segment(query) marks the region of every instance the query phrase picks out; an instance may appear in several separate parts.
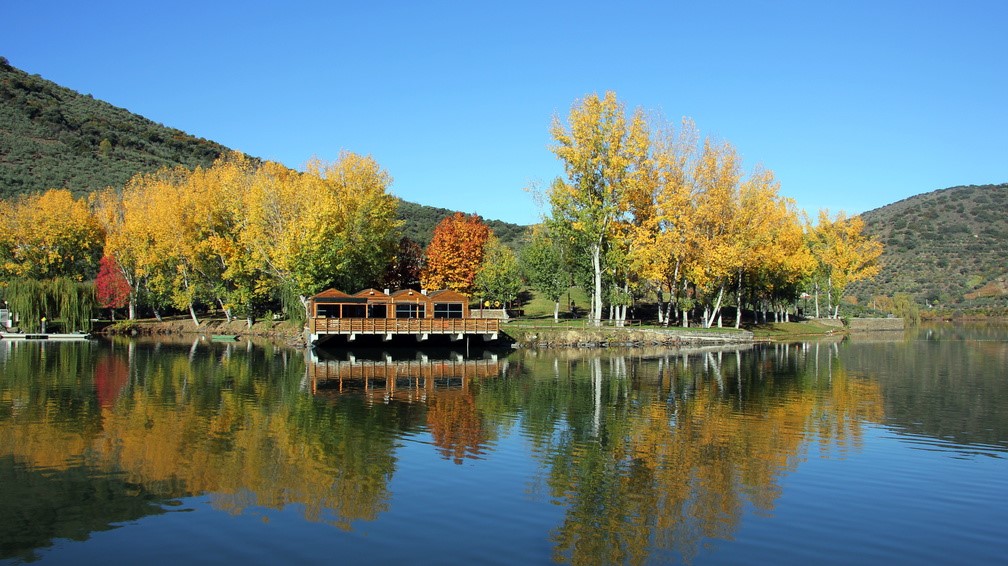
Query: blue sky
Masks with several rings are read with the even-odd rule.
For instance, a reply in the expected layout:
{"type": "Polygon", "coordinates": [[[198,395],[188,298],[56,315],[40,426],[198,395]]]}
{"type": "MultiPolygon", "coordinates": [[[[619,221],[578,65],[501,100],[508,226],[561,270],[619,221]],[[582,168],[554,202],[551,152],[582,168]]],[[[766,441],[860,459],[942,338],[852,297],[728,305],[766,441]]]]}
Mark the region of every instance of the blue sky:
{"type": "Polygon", "coordinates": [[[312,156],[334,161],[343,149],[371,155],[396,179],[391,191],[404,199],[523,224],[537,222],[540,213],[524,186],[546,186],[563,168],[550,151],[549,125],[555,115],[565,118],[573,103],[589,93],[613,90],[629,109],[638,107],[677,123],[683,115],[693,118],[701,133],[731,142],[741,152],[747,170],[758,164],[775,171],[784,193],[813,215],[820,208],[859,213],[920,193],[957,185],[1008,182],[1008,0],[902,1],[523,2],[136,2],[6,0],[0,12],[0,51],[14,66],[168,125],[298,169],[312,156]]]}

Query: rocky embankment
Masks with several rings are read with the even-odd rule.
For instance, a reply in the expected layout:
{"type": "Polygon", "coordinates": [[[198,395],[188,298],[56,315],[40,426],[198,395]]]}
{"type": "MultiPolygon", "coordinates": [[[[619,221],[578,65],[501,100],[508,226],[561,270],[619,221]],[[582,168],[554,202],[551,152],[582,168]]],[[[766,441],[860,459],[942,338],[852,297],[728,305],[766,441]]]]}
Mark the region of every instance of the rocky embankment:
{"type": "Polygon", "coordinates": [[[753,333],[746,330],[723,329],[711,330],[693,330],[684,328],[650,329],[629,328],[569,329],[535,328],[521,329],[504,327],[504,331],[514,342],[517,347],[536,348],[572,347],[577,348],[661,346],[706,345],[741,343],[749,343],[753,341],[753,333]]]}

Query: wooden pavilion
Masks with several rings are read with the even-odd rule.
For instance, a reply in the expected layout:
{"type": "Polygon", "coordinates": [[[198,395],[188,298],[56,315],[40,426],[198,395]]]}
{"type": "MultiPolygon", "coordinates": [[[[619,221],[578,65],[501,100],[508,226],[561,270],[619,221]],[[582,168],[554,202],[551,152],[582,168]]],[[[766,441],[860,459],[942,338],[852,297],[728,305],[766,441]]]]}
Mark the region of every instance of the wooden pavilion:
{"type": "Polygon", "coordinates": [[[441,290],[430,293],[408,289],[392,292],[366,289],[351,295],[335,289],[329,289],[310,298],[308,330],[310,341],[314,343],[327,336],[340,335],[352,342],[360,335],[381,335],[386,342],[398,335],[413,335],[419,341],[427,340],[431,335],[446,335],[454,342],[468,335],[480,335],[487,341],[497,339],[499,332],[499,320],[493,319],[471,318],[466,295],[450,290],[441,290]]]}

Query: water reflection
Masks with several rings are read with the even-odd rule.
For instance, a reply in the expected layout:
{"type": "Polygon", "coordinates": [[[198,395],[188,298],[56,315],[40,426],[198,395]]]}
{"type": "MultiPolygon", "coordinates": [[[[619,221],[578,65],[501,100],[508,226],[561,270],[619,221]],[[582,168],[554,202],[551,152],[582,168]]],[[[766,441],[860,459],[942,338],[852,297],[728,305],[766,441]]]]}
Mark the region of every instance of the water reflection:
{"type": "MultiPolygon", "coordinates": [[[[560,506],[563,518],[540,537],[549,540],[555,561],[583,564],[690,560],[737,533],[747,513],[771,515],[782,493],[782,480],[812,454],[841,457],[863,446],[867,422],[907,428],[922,438],[943,438],[953,421],[960,437],[1004,446],[1008,428],[993,405],[1008,394],[979,360],[981,355],[1006,361],[1004,344],[956,350],[939,341],[918,351],[898,340],[854,344],[838,341],[682,350],[661,349],[492,352],[298,352],[270,346],[163,338],[155,340],[53,344],[0,342],[0,558],[28,558],[55,538],[87,539],[88,533],[149,514],[178,510],[167,503],[207,493],[215,509],[238,515],[297,506],[304,521],[324,522],[348,531],[360,522],[379,523],[402,495],[390,491],[404,443],[417,441],[431,461],[411,468],[417,474],[439,474],[439,463],[470,464],[465,471],[492,483],[499,461],[487,456],[501,449],[539,470],[528,478],[530,496],[520,511],[534,517],[560,506]],[[971,374],[957,379],[996,396],[991,402],[955,392],[945,415],[916,398],[915,380],[946,389],[953,366],[971,374]],[[919,372],[909,379],[897,372],[905,365],[919,372]]],[[[425,484],[419,475],[400,487],[425,484]]]]}
{"type": "Polygon", "coordinates": [[[532,439],[546,475],[550,496],[567,509],[563,523],[552,533],[556,560],[580,564],[607,563],[638,563],[656,559],[692,560],[711,539],[731,539],[747,506],[769,513],[781,491],[779,479],[804,459],[808,439],[816,439],[826,449],[858,445],[863,421],[881,417],[882,399],[877,384],[849,377],[838,361],[836,344],[786,344],[752,350],[717,348],[657,356],[625,355],[561,356],[530,354],[521,359],[523,369],[536,383],[518,403],[525,411],[526,434],[532,439]]]}

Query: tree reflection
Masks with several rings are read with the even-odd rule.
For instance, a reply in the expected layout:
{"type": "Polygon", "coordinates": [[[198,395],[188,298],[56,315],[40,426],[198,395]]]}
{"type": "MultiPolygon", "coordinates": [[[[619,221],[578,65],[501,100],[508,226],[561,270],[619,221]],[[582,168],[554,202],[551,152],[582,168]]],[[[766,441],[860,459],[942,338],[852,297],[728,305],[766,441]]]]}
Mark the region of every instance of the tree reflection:
{"type": "MultiPolygon", "coordinates": [[[[333,404],[313,397],[303,389],[304,359],[286,352],[201,345],[197,347],[162,346],[160,351],[119,347],[98,353],[97,346],[23,344],[8,350],[3,360],[4,381],[0,384],[0,455],[9,457],[26,469],[69,470],[78,467],[119,474],[126,484],[143,486],[142,492],[159,499],[210,493],[216,507],[237,514],[253,506],[277,509],[296,502],[304,507],[305,518],[347,528],[356,520],[372,520],[389,505],[387,485],[395,469],[394,438],[402,417],[395,407],[369,406],[350,398],[333,404]],[[80,379],[92,371],[86,360],[95,355],[94,380],[80,379]]],[[[30,501],[14,501],[6,494],[2,500],[15,507],[32,506],[30,501]]],[[[109,491],[117,498],[131,498],[129,490],[109,491]]]]}
{"type": "Polygon", "coordinates": [[[546,467],[550,497],[567,508],[563,522],[553,533],[555,560],[580,564],[609,563],[641,563],[655,559],[691,561],[710,540],[732,538],[748,505],[760,513],[771,513],[780,492],[780,478],[806,457],[806,437],[815,434],[824,450],[858,444],[861,421],[881,418],[882,398],[875,383],[849,377],[840,365],[833,346],[781,345],[747,351],[706,351],[646,359],[630,355],[588,358],[528,355],[520,366],[535,382],[518,401],[525,413],[524,425],[546,467]]]}

